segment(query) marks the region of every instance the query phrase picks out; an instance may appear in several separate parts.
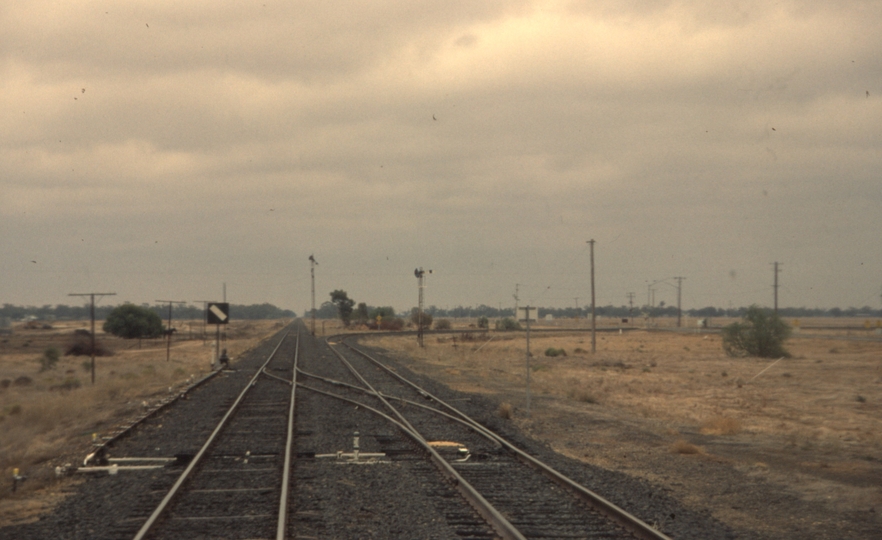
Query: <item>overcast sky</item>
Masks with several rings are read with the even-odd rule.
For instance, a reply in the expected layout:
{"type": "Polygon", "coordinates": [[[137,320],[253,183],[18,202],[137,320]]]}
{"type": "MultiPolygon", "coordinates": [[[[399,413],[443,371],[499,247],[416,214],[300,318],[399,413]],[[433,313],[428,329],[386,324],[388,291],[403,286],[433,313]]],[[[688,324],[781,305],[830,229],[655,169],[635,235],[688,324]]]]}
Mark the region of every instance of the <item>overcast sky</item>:
{"type": "MultiPolygon", "coordinates": [[[[0,5],[0,304],[81,304],[68,293],[116,292],[106,303],[221,299],[224,282],[230,303],[272,303],[301,313],[310,306],[310,254],[315,255],[317,304],[341,288],[357,301],[405,310],[417,303],[416,267],[433,270],[425,290],[426,304],[511,306],[517,286],[522,304],[561,307],[590,304],[590,239],[594,239],[597,305],[646,304],[650,283],[682,275],[684,308],[772,305],[775,260],[780,263],[779,306],[880,307],[882,261],[882,3],[875,1],[500,1],[444,0],[299,1],[23,0],[0,5]]],[[[674,280],[656,285],[655,302],[677,303],[674,280]]]]}

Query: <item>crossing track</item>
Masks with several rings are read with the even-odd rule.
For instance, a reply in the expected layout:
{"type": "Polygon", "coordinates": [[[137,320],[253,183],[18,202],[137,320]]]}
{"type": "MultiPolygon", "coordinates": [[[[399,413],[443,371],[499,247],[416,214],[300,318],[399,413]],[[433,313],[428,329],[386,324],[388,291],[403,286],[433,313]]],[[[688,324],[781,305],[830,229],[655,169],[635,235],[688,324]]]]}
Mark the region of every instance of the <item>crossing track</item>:
{"type": "MultiPolygon", "coordinates": [[[[391,462],[420,459],[433,465],[443,476],[440,484],[454,490],[487,525],[483,529],[474,518],[463,519],[469,512],[463,506],[450,514],[456,518],[445,522],[454,537],[549,538],[621,538],[664,539],[668,537],[586,488],[549,467],[422,388],[400,376],[364,351],[341,338],[332,338],[327,342],[337,362],[334,367],[327,356],[320,361],[304,361],[298,369],[298,386],[310,393],[347,404],[349,414],[374,415],[386,423],[386,428],[372,433],[360,432],[357,444],[391,452],[391,462]]],[[[320,537],[329,530],[316,523],[294,519],[294,529],[309,537],[320,537]]],[[[295,515],[310,516],[317,522],[322,510],[301,508],[295,515]]],[[[306,459],[298,459],[298,463],[306,467],[306,459]]],[[[302,452],[308,458],[312,452],[302,452]]]]}
{"type": "Polygon", "coordinates": [[[285,538],[287,527],[287,507],[294,420],[295,385],[291,384],[298,359],[299,333],[293,337],[285,333],[273,351],[242,390],[213,431],[160,502],[134,536],[135,540],[151,538],[174,539],[213,538],[285,538]]]}

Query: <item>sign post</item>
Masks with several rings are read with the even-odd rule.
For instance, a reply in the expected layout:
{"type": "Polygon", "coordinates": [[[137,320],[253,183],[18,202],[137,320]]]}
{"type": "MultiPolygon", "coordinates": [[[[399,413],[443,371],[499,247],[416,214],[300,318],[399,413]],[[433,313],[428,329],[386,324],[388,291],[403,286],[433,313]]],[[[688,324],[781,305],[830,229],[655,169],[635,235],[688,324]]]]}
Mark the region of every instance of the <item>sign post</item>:
{"type": "Polygon", "coordinates": [[[206,319],[208,324],[216,324],[216,348],[215,363],[220,362],[220,326],[229,323],[229,303],[224,302],[222,303],[208,303],[206,310],[206,319]]]}

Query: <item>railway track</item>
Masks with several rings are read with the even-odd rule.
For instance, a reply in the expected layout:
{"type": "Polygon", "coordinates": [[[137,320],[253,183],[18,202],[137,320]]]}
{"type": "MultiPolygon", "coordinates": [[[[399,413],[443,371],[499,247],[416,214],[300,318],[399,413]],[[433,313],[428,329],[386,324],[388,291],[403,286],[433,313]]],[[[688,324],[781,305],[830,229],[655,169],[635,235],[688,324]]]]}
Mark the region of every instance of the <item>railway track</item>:
{"type": "Polygon", "coordinates": [[[369,353],[343,339],[324,342],[311,337],[299,321],[240,364],[188,398],[137,426],[132,434],[112,445],[113,459],[124,468],[139,469],[131,463],[162,463],[107,478],[107,482],[142,483],[132,500],[118,502],[121,513],[110,520],[91,515],[86,533],[75,538],[193,539],[200,538],[249,539],[370,538],[485,539],[620,538],[665,539],[665,535],[554,470],[418,385],[404,379],[369,353]],[[175,409],[188,409],[177,419],[175,409]]]}
{"type": "Polygon", "coordinates": [[[293,435],[294,392],[292,382],[296,365],[299,334],[293,337],[286,333],[264,363],[250,379],[194,456],[178,456],[178,461],[188,460],[187,466],[134,536],[135,540],[156,538],[169,539],[218,538],[284,538],[287,527],[287,503],[293,435]]]}
{"type": "MultiPolygon", "coordinates": [[[[443,475],[421,496],[449,501],[439,520],[451,538],[627,538],[662,539],[666,536],[598,495],[549,467],[422,388],[404,379],[366,352],[342,339],[327,343],[334,355],[307,355],[298,370],[298,386],[327,404],[327,400],[337,400],[344,408],[336,422],[326,419],[324,427],[339,431],[335,463],[353,467],[359,451],[381,457],[373,463],[400,464],[418,462],[429,463],[443,475]],[[352,434],[352,449],[346,453],[338,449],[346,443],[347,431],[352,434]],[[467,501],[467,505],[450,503],[451,498],[467,501]]],[[[310,447],[313,431],[306,429],[298,451],[302,458],[295,467],[307,472],[301,479],[305,484],[328,473],[329,466],[316,463],[335,454],[322,454],[310,447]]],[[[291,533],[319,538],[329,532],[320,521],[325,509],[319,506],[295,509],[291,533]]],[[[341,519],[330,527],[330,532],[336,532],[338,527],[358,527],[358,520],[341,519]]]]}

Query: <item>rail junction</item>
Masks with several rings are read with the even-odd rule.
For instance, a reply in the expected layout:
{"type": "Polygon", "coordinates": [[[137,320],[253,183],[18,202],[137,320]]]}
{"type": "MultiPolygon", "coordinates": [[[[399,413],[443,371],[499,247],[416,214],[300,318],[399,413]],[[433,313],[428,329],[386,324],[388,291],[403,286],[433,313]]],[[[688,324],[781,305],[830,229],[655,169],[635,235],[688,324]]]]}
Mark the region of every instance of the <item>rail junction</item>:
{"type": "Polygon", "coordinates": [[[79,470],[107,470],[134,495],[120,501],[112,523],[96,522],[93,538],[174,539],[217,538],[236,539],[389,538],[528,539],[616,538],[664,539],[668,536],[522,449],[385,364],[377,355],[342,336],[323,340],[315,339],[298,320],[253,353],[176,403],[101,446],[79,470]]]}

